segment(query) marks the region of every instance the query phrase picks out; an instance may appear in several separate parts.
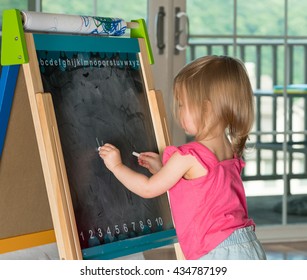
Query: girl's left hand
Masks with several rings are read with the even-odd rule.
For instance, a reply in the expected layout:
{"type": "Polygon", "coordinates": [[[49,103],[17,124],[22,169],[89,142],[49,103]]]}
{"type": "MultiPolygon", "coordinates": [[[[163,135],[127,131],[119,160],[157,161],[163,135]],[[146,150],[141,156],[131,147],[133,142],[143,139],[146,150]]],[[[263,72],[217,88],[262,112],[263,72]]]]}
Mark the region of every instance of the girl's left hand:
{"type": "Polygon", "coordinates": [[[161,159],[159,154],[152,152],[142,152],[139,157],[138,160],[139,165],[140,165],[146,168],[153,174],[157,173],[162,167],[162,164],[161,159]]]}
{"type": "Polygon", "coordinates": [[[105,144],[99,148],[99,156],[103,159],[106,166],[112,173],[116,166],[118,166],[122,164],[122,162],[120,152],[116,147],[108,143],[105,144]]]}

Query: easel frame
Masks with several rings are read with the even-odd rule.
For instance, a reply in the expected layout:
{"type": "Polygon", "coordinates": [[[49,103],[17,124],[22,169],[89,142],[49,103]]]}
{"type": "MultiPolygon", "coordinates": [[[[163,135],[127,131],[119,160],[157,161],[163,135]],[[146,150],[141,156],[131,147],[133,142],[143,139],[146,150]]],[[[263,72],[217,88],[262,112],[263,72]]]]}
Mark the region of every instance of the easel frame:
{"type": "MultiPolygon", "coordinates": [[[[27,91],[31,109],[35,130],[46,186],[57,243],[59,254],[61,259],[83,259],[86,254],[82,256],[76,225],[64,160],[58,131],[56,118],[54,112],[51,95],[44,92],[37,61],[36,48],[32,33],[25,33],[25,44],[27,48],[28,62],[21,65],[25,76],[27,91]]],[[[160,152],[170,143],[165,112],[161,93],[155,90],[149,65],[149,59],[147,55],[148,43],[147,46],[144,39],[137,39],[140,48],[139,57],[141,63],[150,110],[155,132],[158,147],[160,152]]],[[[176,242],[175,232],[160,236],[164,241],[159,246],[171,244],[176,242]]],[[[140,248],[140,250],[154,248],[158,245],[151,245],[150,240],[140,248]]],[[[116,257],[110,248],[110,257],[116,257]]],[[[132,246],[136,245],[137,241],[132,240],[132,246]]],[[[93,256],[94,259],[99,257],[93,256]]]]}

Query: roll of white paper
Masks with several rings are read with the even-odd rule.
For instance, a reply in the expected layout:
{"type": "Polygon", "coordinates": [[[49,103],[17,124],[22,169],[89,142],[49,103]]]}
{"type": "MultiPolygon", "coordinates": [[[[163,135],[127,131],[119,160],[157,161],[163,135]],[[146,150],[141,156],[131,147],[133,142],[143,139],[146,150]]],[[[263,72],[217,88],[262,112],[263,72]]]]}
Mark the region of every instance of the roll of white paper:
{"type": "Polygon", "coordinates": [[[124,35],[127,27],[126,23],[123,19],[117,18],[99,17],[72,15],[45,13],[34,12],[26,11],[22,11],[23,23],[24,29],[28,31],[53,32],[63,33],[84,34],[110,35],[117,36],[124,35]]]}

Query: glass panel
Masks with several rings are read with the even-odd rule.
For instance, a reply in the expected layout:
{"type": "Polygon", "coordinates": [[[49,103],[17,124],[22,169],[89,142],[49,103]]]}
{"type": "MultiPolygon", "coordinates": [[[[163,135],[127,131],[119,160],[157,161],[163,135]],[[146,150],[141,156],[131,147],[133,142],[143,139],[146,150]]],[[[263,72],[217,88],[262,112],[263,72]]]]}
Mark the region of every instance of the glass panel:
{"type": "Polygon", "coordinates": [[[94,13],[94,8],[93,1],[66,1],[65,3],[61,0],[42,0],[42,10],[43,12],[54,13],[71,14],[75,14],[80,15],[78,14],[87,15],[93,15],[94,13]]]}
{"type": "Polygon", "coordinates": [[[1,0],[0,5],[0,30],[2,30],[2,16],[3,10],[10,9],[14,9],[27,10],[28,6],[28,2],[25,0],[22,1],[18,0],[1,0]]]}
{"type": "MultiPolygon", "coordinates": [[[[296,84],[303,84],[307,82],[306,69],[306,59],[304,59],[304,53],[307,54],[306,39],[304,44],[302,39],[295,39],[297,40],[292,39],[291,42],[293,46],[293,57],[292,59],[295,66],[293,69],[292,78],[293,76],[291,83],[296,84]]],[[[306,32],[306,30],[303,31],[306,32]]],[[[307,27],[307,22],[306,25],[307,27]]]]}
{"type": "Polygon", "coordinates": [[[288,0],[288,35],[291,36],[306,36],[307,16],[306,18],[307,3],[306,1],[296,0],[288,0]]]}
{"type": "Polygon", "coordinates": [[[189,15],[190,27],[190,33],[194,35],[195,34],[219,35],[223,34],[224,35],[228,34],[230,36],[233,32],[233,0],[214,0],[216,1],[208,0],[187,0],[187,12],[190,16],[189,15]]]}
{"type": "Polygon", "coordinates": [[[244,0],[237,0],[237,33],[240,35],[275,35],[283,35],[284,31],[284,1],[274,1],[260,0],[251,2],[244,0]]]}
{"type": "Polygon", "coordinates": [[[97,15],[105,16],[118,17],[122,18],[127,21],[130,21],[134,19],[139,19],[141,18],[146,19],[147,17],[147,1],[145,0],[134,0],[116,1],[112,0],[104,1],[106,0],[102,1],[97,1],[97,15]]]}
{"type": "Polygon", "coordinates": [[[257,225],[272,225],[281,224],[282,218],[281,213],[279,208],[282,197],[283,189],[283,184],[282,180],[261,180],[257,181],[248,181],[244,182],[247,199],[249,214],[254,220],[257,225]]]}
{"type": "Polygon", "coordinates": [[[62,0],[43,0],[42,2],[43,12],[62,13],[69,14],[92,15],[100,16],[105,17],[117,17],[122,18],[127,21],[134,19],[142,18],[146,19],[147,13],[147,1],[141,0],[137,0],[113,1],[112,0],[106,1],[81,1],[83,0],[75,1],[68,1],[64,3],[62,0]]]}

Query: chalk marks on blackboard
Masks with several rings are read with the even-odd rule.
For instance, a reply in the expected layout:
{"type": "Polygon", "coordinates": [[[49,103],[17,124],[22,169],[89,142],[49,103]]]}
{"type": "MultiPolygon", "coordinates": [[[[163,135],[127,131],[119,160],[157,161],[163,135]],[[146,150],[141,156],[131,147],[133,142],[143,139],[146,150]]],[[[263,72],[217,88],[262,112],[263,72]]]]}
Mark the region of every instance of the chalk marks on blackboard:
{"type": "Polygon", "coordinates": [[[135,170],[150,176],[147,170],[139,166],[136,158],[131,152],[153,151],[157,152],[157,146],[138,58],[135,54],[127,53],[123,54],[113,53],[82,53],[37,51],[45,91],[52,94],[60,137],[80,239],[81,247],[85,248],[163,230],[167,230],[173,227],[171,216],[166,196],[150,199],[143,199],[132,193],[123,186],[104,165],[97,152],[98,147],[102,141],[112,143],[120,149],[123,162],[135,170]]]}

